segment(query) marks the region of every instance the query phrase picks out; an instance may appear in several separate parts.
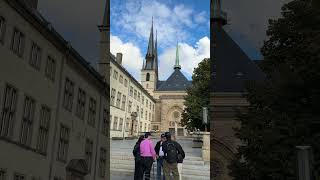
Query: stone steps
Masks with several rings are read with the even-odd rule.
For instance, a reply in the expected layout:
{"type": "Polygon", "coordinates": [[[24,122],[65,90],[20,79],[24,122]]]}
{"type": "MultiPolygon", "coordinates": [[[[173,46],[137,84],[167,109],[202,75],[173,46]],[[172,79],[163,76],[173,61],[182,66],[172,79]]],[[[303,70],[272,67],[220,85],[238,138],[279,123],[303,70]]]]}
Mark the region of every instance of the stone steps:
{"type": "MultiPolygon", "coordinates": [[[[188,156],[190,157],[186,157],[182,166],[182,172],[183,180],[209,180],[210,174],[210,165],[203,162],[201,157],[196,157],[188,156]]],[[[134,159],[132,155],[130,155],[123,153],[121,153],[117,152],[119,153],[112,153],[111,156],[111,162],[110,164],[111,174],[113,174],[132,175],[134,172],[134,159]]],[[[154,169],[156,173],[156,163],[154,163],[154,169]]]]}

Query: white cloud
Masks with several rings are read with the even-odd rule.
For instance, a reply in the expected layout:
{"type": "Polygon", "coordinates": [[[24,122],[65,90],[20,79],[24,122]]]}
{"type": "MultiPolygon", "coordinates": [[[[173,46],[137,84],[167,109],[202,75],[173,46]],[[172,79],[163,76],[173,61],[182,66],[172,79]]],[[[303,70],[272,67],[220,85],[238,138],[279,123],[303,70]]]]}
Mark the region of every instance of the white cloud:
{"type": "MultiPolygon", "coordinates": [[[[209,58],[210,56],[210,41],[208,37],[203,37],[197,42],[195,46],[190,45],[185,43],[179,43],[180,64],[182,68],[183,73],[189,78],[191,78],[194,68],[197,67],[198,63],[205,58],[209,58]]],[[[168,77],[173,71],[173,67],[175,62],[176,52],[176,47],[172,47],[164,51],[159,57],[160,64],[159,65],[159,75],[161,80],[166,80],[168,77]]]]}
{"type": "MultiPolygon", "coordinates": [[[[157,0],[142,0],[140,1],[133,1],[136,3],[132,3],[132,1],[125,1],[125,9],[118,13],[117,12],[118,17],[116,22],[118,27],[120,27],[137,35],[138,39],[142,39],[147,40],[149,36],[151,24],[151,17],[154,16],[154,28],[158,30],[158,42],[159,46],[163,48],[167,48],[176,43],[177,40],[181,42],[188,40],[191,35],[187,28],[196,27],[196,21],[194,17],[196,13],[192,8],[181,4],[177,4],[172,7],[166,5],[163,1],[157,0]]],[[[197,21],[202,21],[202,17],[198,17],[197,21]]]]}
{"type": "Polygon", "coordinates": [[[206,23],[204,22],[210,23],[209,19],[206,18],[206,13],[207,12],[203,11],[195,15],[194,16],[195,23],[196,22],[200,24],[201,23],[206,23]]]}
{"type": "Polygon", "coordinates": [[[116,55],[116,53],[120,53],[119,52],[123,54],[122,64],[125,68],[132,76],[136,78],[137,81],[140,81],[140,72],[142,65],[143,61],[143,57],[139,48],[132,43],[130,42],[123,42],[119,37],[111,35],[110,38],[110,50],[112,54],[116,55]]]}

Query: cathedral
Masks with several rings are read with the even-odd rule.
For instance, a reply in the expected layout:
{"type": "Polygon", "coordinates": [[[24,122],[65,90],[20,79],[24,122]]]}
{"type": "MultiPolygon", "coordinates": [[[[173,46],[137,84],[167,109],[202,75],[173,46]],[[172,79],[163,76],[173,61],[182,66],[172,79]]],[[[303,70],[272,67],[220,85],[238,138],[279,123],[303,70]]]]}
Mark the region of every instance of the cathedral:
{"type": "Polygon", "coordinates": [[[180,125],[181,119],[181,115],[183,111],[184,107],[184,96],[187,95],[186,89],[192,85],[192,82],[185,77],[181,71],[181,66],[179,63],[179,48],[177,44],[176,50],[176,54],[175,63],[172,70],[172,73],[166,81],[159,80],[158,63],[157,36],[154,39],[153,22],[152,22],[148,45],[147,51],[141,72],[141,83],[144,89],[146,89],[154,98],[156,102],[155,117],[153,121],[151,122],[152,126],[152,130],[161,132],[168,131],[177,135],[178,136],[183,136],[187,134],[185,128],[180,125]]]}

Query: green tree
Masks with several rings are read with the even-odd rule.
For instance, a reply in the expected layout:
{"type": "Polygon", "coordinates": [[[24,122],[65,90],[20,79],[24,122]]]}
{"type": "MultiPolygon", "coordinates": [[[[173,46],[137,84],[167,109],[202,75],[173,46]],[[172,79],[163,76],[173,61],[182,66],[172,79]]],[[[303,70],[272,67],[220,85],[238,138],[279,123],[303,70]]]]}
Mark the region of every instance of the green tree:
{"type": "Polygon", "coordinates": [[[269,28],[267,32],[268,38],[262,49],[262,53],[265,59],[260,66],[266,74],[266,80],[260,83],[254,82],[248,84],[246,97],[250,104],[246,113],[239,113],[238,119],[241,123],[241,127],[236,129],[236,136],[243,142],[230,166],[231,174],[235,180],[296,180],[297,176],[296,151],[295,146],[300,145],[310,145],[314,153],[313,166],[314,175],[319,177],[320,167],[320,122],[320,39],[320,10],[318,1],[304,0],[293,0],[282,7],[282,17],[276,20],[269,20],[269,28]]]}
{"type": "MultiPolygon", "coordinates": [[[[181,125],[186,126],[187,129],[192,130],[197,129],[204,130],[205,128],[202,122],[202,108],[205,107],[209,107],[209,103],[210,101],[209,97],[210,93],[209,91],[210,71],[210,60],[211,59],[207,58],[202,60],[194,70],[193,72],[192,79],[192,85],[191,87],[187,89],[187,96],[185,96],[185,107],[184,111],[182,115],[181,125]]],[[[208,125],[208,130],[210,126],[208,125]]]]}

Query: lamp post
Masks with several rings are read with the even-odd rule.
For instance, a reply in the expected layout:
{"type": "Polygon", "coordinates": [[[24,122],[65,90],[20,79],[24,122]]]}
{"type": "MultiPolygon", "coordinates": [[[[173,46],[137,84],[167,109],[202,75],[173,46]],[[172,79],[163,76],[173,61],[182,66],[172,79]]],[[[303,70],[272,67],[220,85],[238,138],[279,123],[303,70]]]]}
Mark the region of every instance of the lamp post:
{"type": "Polygon", "coordinates": [[[204,107],[202,108],[203,112],[203,123],[205,126],[205,132],[207,132],[208,117],[208,108],[206,107],[204,107]]]}
{"type": "Polygon", "coordinates": [[[312,154],[311,153],[311,147],[309,146],[296,146],[297,150],[297,154],[298,172],[298,180],[311,180],[311,172],[310,174],[311,166],[311,162],[310,164],[312,154]]]}

